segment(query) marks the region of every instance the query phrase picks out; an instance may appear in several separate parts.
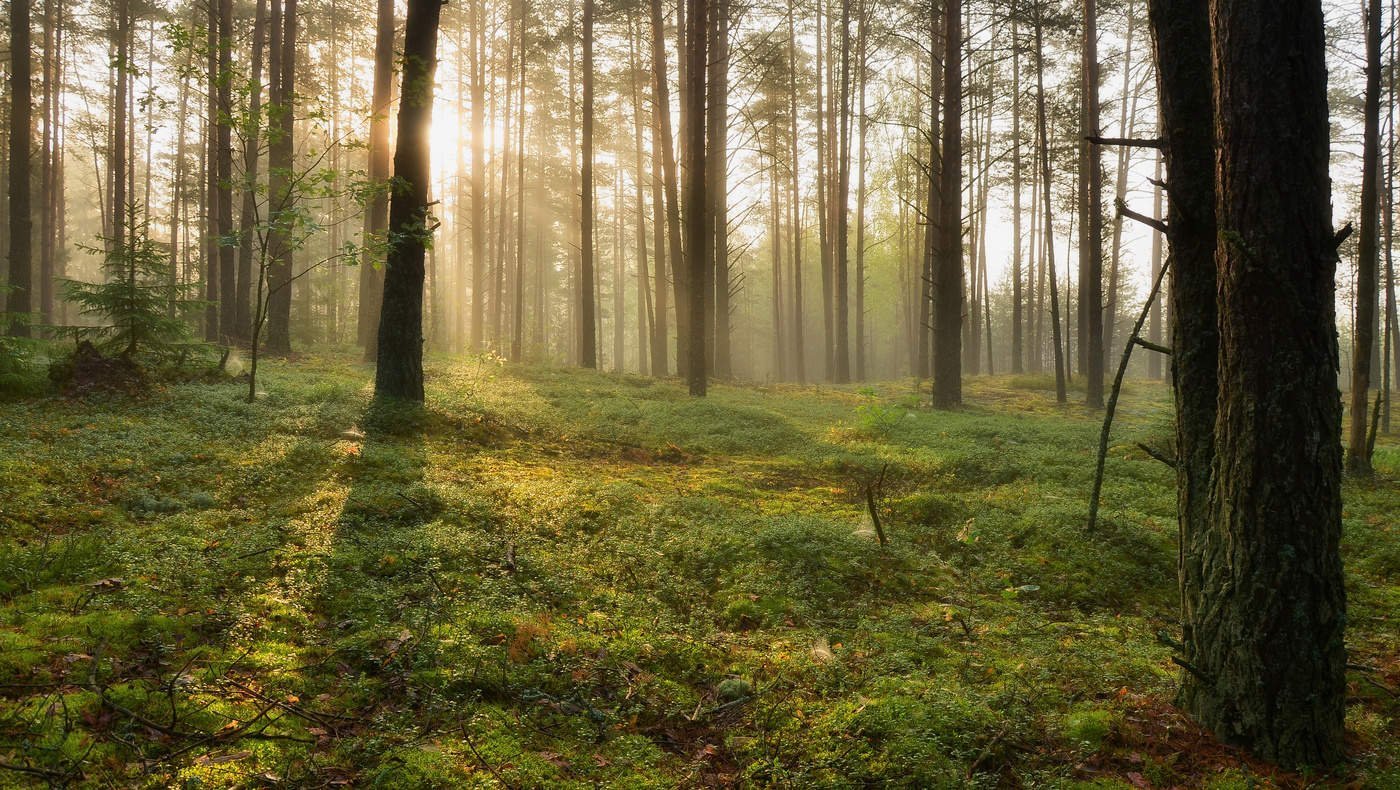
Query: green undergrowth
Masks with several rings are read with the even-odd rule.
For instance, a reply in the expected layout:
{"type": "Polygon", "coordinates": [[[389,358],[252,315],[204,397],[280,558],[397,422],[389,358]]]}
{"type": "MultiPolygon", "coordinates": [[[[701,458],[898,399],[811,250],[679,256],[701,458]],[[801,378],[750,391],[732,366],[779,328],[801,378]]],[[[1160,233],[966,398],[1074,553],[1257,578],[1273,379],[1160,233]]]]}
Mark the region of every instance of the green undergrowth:
{"type": "MultiPolygon", "coordinates": [[[[962,411],[932,412],[909,381],[853,388],[717,386],[706,401],[691,400],[678,383],[469,360],[432,359],[426,409],[371,407],[368,370],[330,353],[264,366],[263,396],[250,405],[233,384],[177,384],[136,400],[16,400],[0,410],[0,787],[50,783],[96,786],[635,787],[710,786],[865,787],[1268,787],[1283,780],[1228,749],[1196,754],[1202,741],[1170,706],[1178,672],[1162,639],[1173,631],[1176,563],[1173,473],[1136,446],[1170,447],[1169,391],[1154,383],[1130,382],[1119,413],[1098,530],[1084,530],[1099,417],[1077,406],[1059,407],[1038,377],[971,379],[962,411]],[[881,547],[865,501],[871,489],[889,545],[881,547]]],[[[1397,786],[1400,546],[1396,533],[1400,445],[1383,439],[1376,481],[1348,485],[1345,521],[1355,676],[1349,717],[1356,756],[1345,777],[1376,788],[1397,786]]]]}

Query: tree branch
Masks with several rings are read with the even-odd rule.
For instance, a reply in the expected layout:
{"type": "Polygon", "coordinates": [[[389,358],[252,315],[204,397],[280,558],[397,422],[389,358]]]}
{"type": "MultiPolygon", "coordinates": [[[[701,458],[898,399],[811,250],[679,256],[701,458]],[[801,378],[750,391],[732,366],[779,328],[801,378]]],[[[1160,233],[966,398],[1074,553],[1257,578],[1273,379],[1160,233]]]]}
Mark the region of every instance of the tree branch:
{"type": "Polygon", "coordinates": [[[1149,148],[1161,150],[1166,146],[1161,138],[1110,138],[1098,136],[1087,136],[1083,139],[1095,145],[1105,146],[1149,148]]]}

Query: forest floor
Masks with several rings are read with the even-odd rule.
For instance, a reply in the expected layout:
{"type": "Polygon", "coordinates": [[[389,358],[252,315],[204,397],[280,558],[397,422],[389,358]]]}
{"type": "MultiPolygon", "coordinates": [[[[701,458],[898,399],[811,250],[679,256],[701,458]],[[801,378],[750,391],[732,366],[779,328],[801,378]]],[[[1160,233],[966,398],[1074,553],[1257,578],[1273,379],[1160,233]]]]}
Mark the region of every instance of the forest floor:
{"type": "Polygon", "coordinates": [[[1176,563],[1173,473],[1135,445],[1170,446],[1169,390],[1159,384],[1129,383],[1109,459],[1101,526],[1090,534],[1084,524],[1100,417],[1077,406],[1058,408],[1042,377],[971,378],[963,411],[929,411],[908,381],[870,387],[718,386],[700,402],[672,381],[433,358],[426,411],[369,412],[369,369],[331,353],[266,366],[264,396],[251,406],[235,384],[181,384],[135,400],[32,399],[0,405],[0,787],[47,783],[100,786],[655,787],[685,786],[1226,788],[1400,785],[1400,443],[1382,440],[1376,482],[1346,484],[1345,537],[1349,608],[1351,762],[1334,777],[1282,774],[1215,743],[1170,706],[1178,672],[1163,638],[1173,632],[1176,563]],[[881,548],[866,509],[871,480],[889,547],[881,548]]]}

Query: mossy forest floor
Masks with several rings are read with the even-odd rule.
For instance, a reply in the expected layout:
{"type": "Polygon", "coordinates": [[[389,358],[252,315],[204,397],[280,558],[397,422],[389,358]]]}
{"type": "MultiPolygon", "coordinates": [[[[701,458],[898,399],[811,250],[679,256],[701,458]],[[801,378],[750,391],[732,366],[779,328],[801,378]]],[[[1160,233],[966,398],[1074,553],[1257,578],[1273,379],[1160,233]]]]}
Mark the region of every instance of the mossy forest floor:
{"type": "Polygon", "coordinates": [[[266,366],[264,396],[250,406],[236,384],[176,384],[140,400],[30,400],[0,404],[0,786],[355,787],[1292,787],[1330,785],[1400,788],[1400,444],[1382,439],[1376,482],[1346,484],[1345,553],[1348,575],[1352,762],[1334,777],[1278,773],[1213,742],[1170,707],[1178,670],[1171,664],[1176,562],[1173,473],[1134,444],[1170,444],[1169,390],[1159,384],[1129,384],[1110,454],[1102,525],[1092,534],[1084,526],[1099,418],[1077,406],[1057,408],[1043,378],[972,378],[964,411],[932,412],[907,381],[862,388],[716,386],[708,400],[690,400],[676,382],[498,364],[490,359],[432,359],[427,410],[394,414],[369,412],[369,370],[340,353],[266,366]],[[884,475],[876,493],[889,548],[881,549],[867,514],[866,485],[884,475]]]}

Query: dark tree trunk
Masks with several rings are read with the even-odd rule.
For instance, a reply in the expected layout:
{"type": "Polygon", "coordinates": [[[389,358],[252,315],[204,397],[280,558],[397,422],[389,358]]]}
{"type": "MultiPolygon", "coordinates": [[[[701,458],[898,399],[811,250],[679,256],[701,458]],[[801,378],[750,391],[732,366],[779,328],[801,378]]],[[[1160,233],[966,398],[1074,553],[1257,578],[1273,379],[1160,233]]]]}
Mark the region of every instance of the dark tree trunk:
{"type": "MultiPolygon", "coordinates": [[[[378,0],[377,4],[372,107],[368,146],[368,177],[375,185],[385,185],[391,175],[389,136],[390,111],[393,95],[393,65],[395,49],[394,0],[378,0]]],[[[376,242],[383,239],[388,225],[389,196],[383,191],[376,191],[366,207],[363,242],[365,249],[361,259],[359,277],[358,339],[365,352],[366,361],[374,361],[378,346],[379,311],[383,296],[384,271],[374,264],[376,242]]]]}
{"type": "Polygon", "coordinates": [[[1086,138],[1099,134],[1100,114],[1099,91],[1099,67],[1097,55],[1097,0],[1083,0],[1083,31],[1080,156],[1080,202],[1079,293],[1078,306],[1080,343],[1078,353],[1081,369],[1086,377],[1086,404],[1094,409],[1104,406],[1104,379],[1102,265],[1103,234],[1101,201],[1103,188],[1103,175],[1100,151],[1086,138]]]}
{"type": "Polygon", "coordinates": [[[728,124],[729,14],[729,0],[714,0],[711,28],[713,49],[709,64],[710,93],[708,111],[710,159],[707,175],[713,233],[713,370],[716,377],[727,380],[732,374],[730,352],[730,280],[727,166],[728,124]]]}
{"type": "Polygon", "coordinates": [[[240,218],[235,307],[236,318],[235,325],[237,339],[247,339],[251,328],[252,318],[251,295],[256,234],[258,192],[256,188],[260,158],[261,134],[263,52],[266,44],[267,0],[258,0],[255,12],[249,80],[248,116],[244,131],[244,155],[243,196],[240,218]]]}
{"type": "Polygon", "coordinates": [[[295,223],[295,189],[292,178],[295,101],[295,76],[297,13],[297,0],[280,0],[281,8],[279,13],[279,0],[273,0],[273,26],[281,31],[274,32],[272,69],[274,73],[269,102],[273,105],[269,131],[269,183],[270,203],[269,218],[273,227],[269,244],[271,261],[268,274],[267,351],[283,355],[291,353],[290,325],[293,280],[292,273],[294,253],[291,230],[295,223]]]}
{"type": "Polygon", "coordinates": [[[1186,707],[1222,738],[1284,765],[1336,763],[1342,756],[1345,700],[1345,598],[1340,554],[1342,458],[1334,297],[1335,243],[1330,221],[1329,130],[1323,13],[1318,0],[1212,0],[1218,201],[1217,304],[1220,339],[1219,388],[1208,534],[1202,555],[1200,605],[1188,613],[1186,707]]]}
{"type": "Polygon", "coordinates": [[[594,74],[593,37],[595,0],[584,0],[582,27],[583,62],[582,153],[581,180],[582,185],[580,249],[581,253],[580,276],[580,340],[579,355],[580,365],[586,368],[597,368],[597,345],[595,312],[594,221],[595,206],[593,169],[594,161],[594,74]]]}
{"type": "Polygon", "coordinates": [[[801,216],[800,165],[798,92],[796,60],[797,42],[795,33],[794,4],[790,3],[787,9],[789,85],[789,106],[791,191],[789,197],[790,224],[792,228],[791,254],[792,258],[792,274],[791,278],[792,308],[787,330],[791,338],[793,374],[798,383],[805,382],[804,297],[803,293],[802,258],[803,237],[801,216]]]}
{"type": "Polygon", "coordinates": [[[1042,238],[1044,249],[1042,294],[1048,286],[1050,298],[1050,315],[1057,402],[1063,404],[1067,402],[1066,357],[1061,337],[1060,310],[1054,248],[1053,210],[1051,199],[1052,173],[1049,154],[1047,104],[1044,83],[1044,40],[1043,0],[1037,0],[1035,26],[1037,90],[1037,133],[1039,140],[1041,207],[1044,213],[1044,229],[1042,238]]]}
{"type": "Polygon", "coordinates": [[[850,0],[841,0],[841,18],[838,126],[836,141],[836,189],[831,199],[835,230],[833,264],[833,283],[834,343],[832,348],[833,366],[830,377],[836,383],[850,382],[849,315],[849,199],[851,172],[851,68],[850,60],[851,24],[850,0]]]}
{"type": "Polygon", "coordinates": [[[934,264],[933,300],[933,405],[938,408],[953,408],[961,403],[961,337],[964,303],[962,272],[962,99],[961,47],[962,43],[961,0],[945,0],[946,21],[940,187],[941,208],[938,221],[937,259],[934,264]]]}
{"type": "MultiPolygon", "coordinates": [[[[655,134],[654,159],[656,155],[655,145],[659,145],[662,183],[666,200],[666,223],[669,241],[667,250],[675,304],[677,331],[677,370],[683,372],[687,363],[686,351],[689,331],[686,271],[684,260],[676,159],[671,118],[670,97],[665,51],[665,35],[661,0],[650,0],[653,83],[653,105],[655,134]]],[[[663,270],[658,263],[658,277],[663,270]]]]}
{"type": "Polygon", "coordinates": [[[686,0],[688,19],[685,56],[688,60],[685,121],[682,125],[685,133],[685,153],[686,159],[684,212],[686,253],[684,268],[688,283],[689,311],[687,331],[689,337],[685,370],[691,396],[704,397],[707,391],[707,303],[706,296],[710,259],[709,208],[706,192],[706,89],[708,46],[708,0],[686,0]]]}
{"type": "MultiPolygon", "coordinates": [[[[1207,512],[1213,459],[1217,393],[1218,335],[1216,325],[1216,222],[1214,111],[1211,89],[1210,0],[1150,0],[1149,12],[1157,58],[1160,125],[1164,144],[1162,161],[1168,185],[1167,236],[1171,258],[1170,309],[1175,319],[1170,328],[1176,419],[1176,463],[1179,536],[1179,579],[1183,642],[1188,661],[1199,650],[1193,628],[1201,603],[1205,559],[1213,539],[1207,512]]],[[[1182,697],[1189,707],[1192,691],[1182,697]]]]}
{"type": "MultiPolygon", "coordinates": [[[[29,3],[12,0],[10,16],[11,84],[11,105],[9,139],[8,225],[9,229],[9,290],[5,310],[11,314],[9,333],[13,336],[28,336],[30,332],[29,322],[33,304],[31,293],[33,283],[31,194],[32,98],[30,11],[29,3]]],[[[119,66],[118,77],[124,80],[125,70],[119,66]]]]}
{"type": "Polygon", "coordinates": [[[395,184],[390,205],[390,231],[393,241],[388,250],[378,338],[379,347],[375,388],[376,396],[418,402],[424,401],[423,352],[423,295],[425,276],[425,250],[432,233],[428,204],[430,173],[429,132],[432,122],[434,76],[437,62],[437,42],[442,0],[409,0],[404,38],[403,70],[394,167],[395,184]]]}
{"type": "Polygon", "coordinates": [[[216,221],[220,302],[219,307],[219,334],[225,341],[243,334],[237,321],[236,304],[236,272],[237,250],[230,242],[234,232],[233,218],[231,97],[232,79],[232,0],[218,0],[217,107],[216,142],[216,170],[218,197],[216,221]]]}
{"type": "Polygon", "coordinates": [[[1364,477],[1372,472],[1370,444],[1367,440],[1370,421],[1368,392],[1371,388],[1373,358],[1376,347],[1375,327],[1379,313],[1379,277],[1380,205],[1379,201],[1380,159],[1380,121],[1382,12],[1380,0],[1368,0],[1366,14],[1366,87],[1364,103],[1364,132],[1357,278],[1349,439],[1346,459],[1348,472],[1364,477]]]}
{"type": "Polygon", "coordinates": [[[1013,86],[1012,99],[1012,146],[1011,155],[1013,172],[1012,179],[1013,220],[1012,301],[1011,371],[1014,375],[1024,371],[1023,304],[1022,213],[1021,106],[1020,51],[1019,31],[1013,6],[1012,35],[1013,86]]]}

